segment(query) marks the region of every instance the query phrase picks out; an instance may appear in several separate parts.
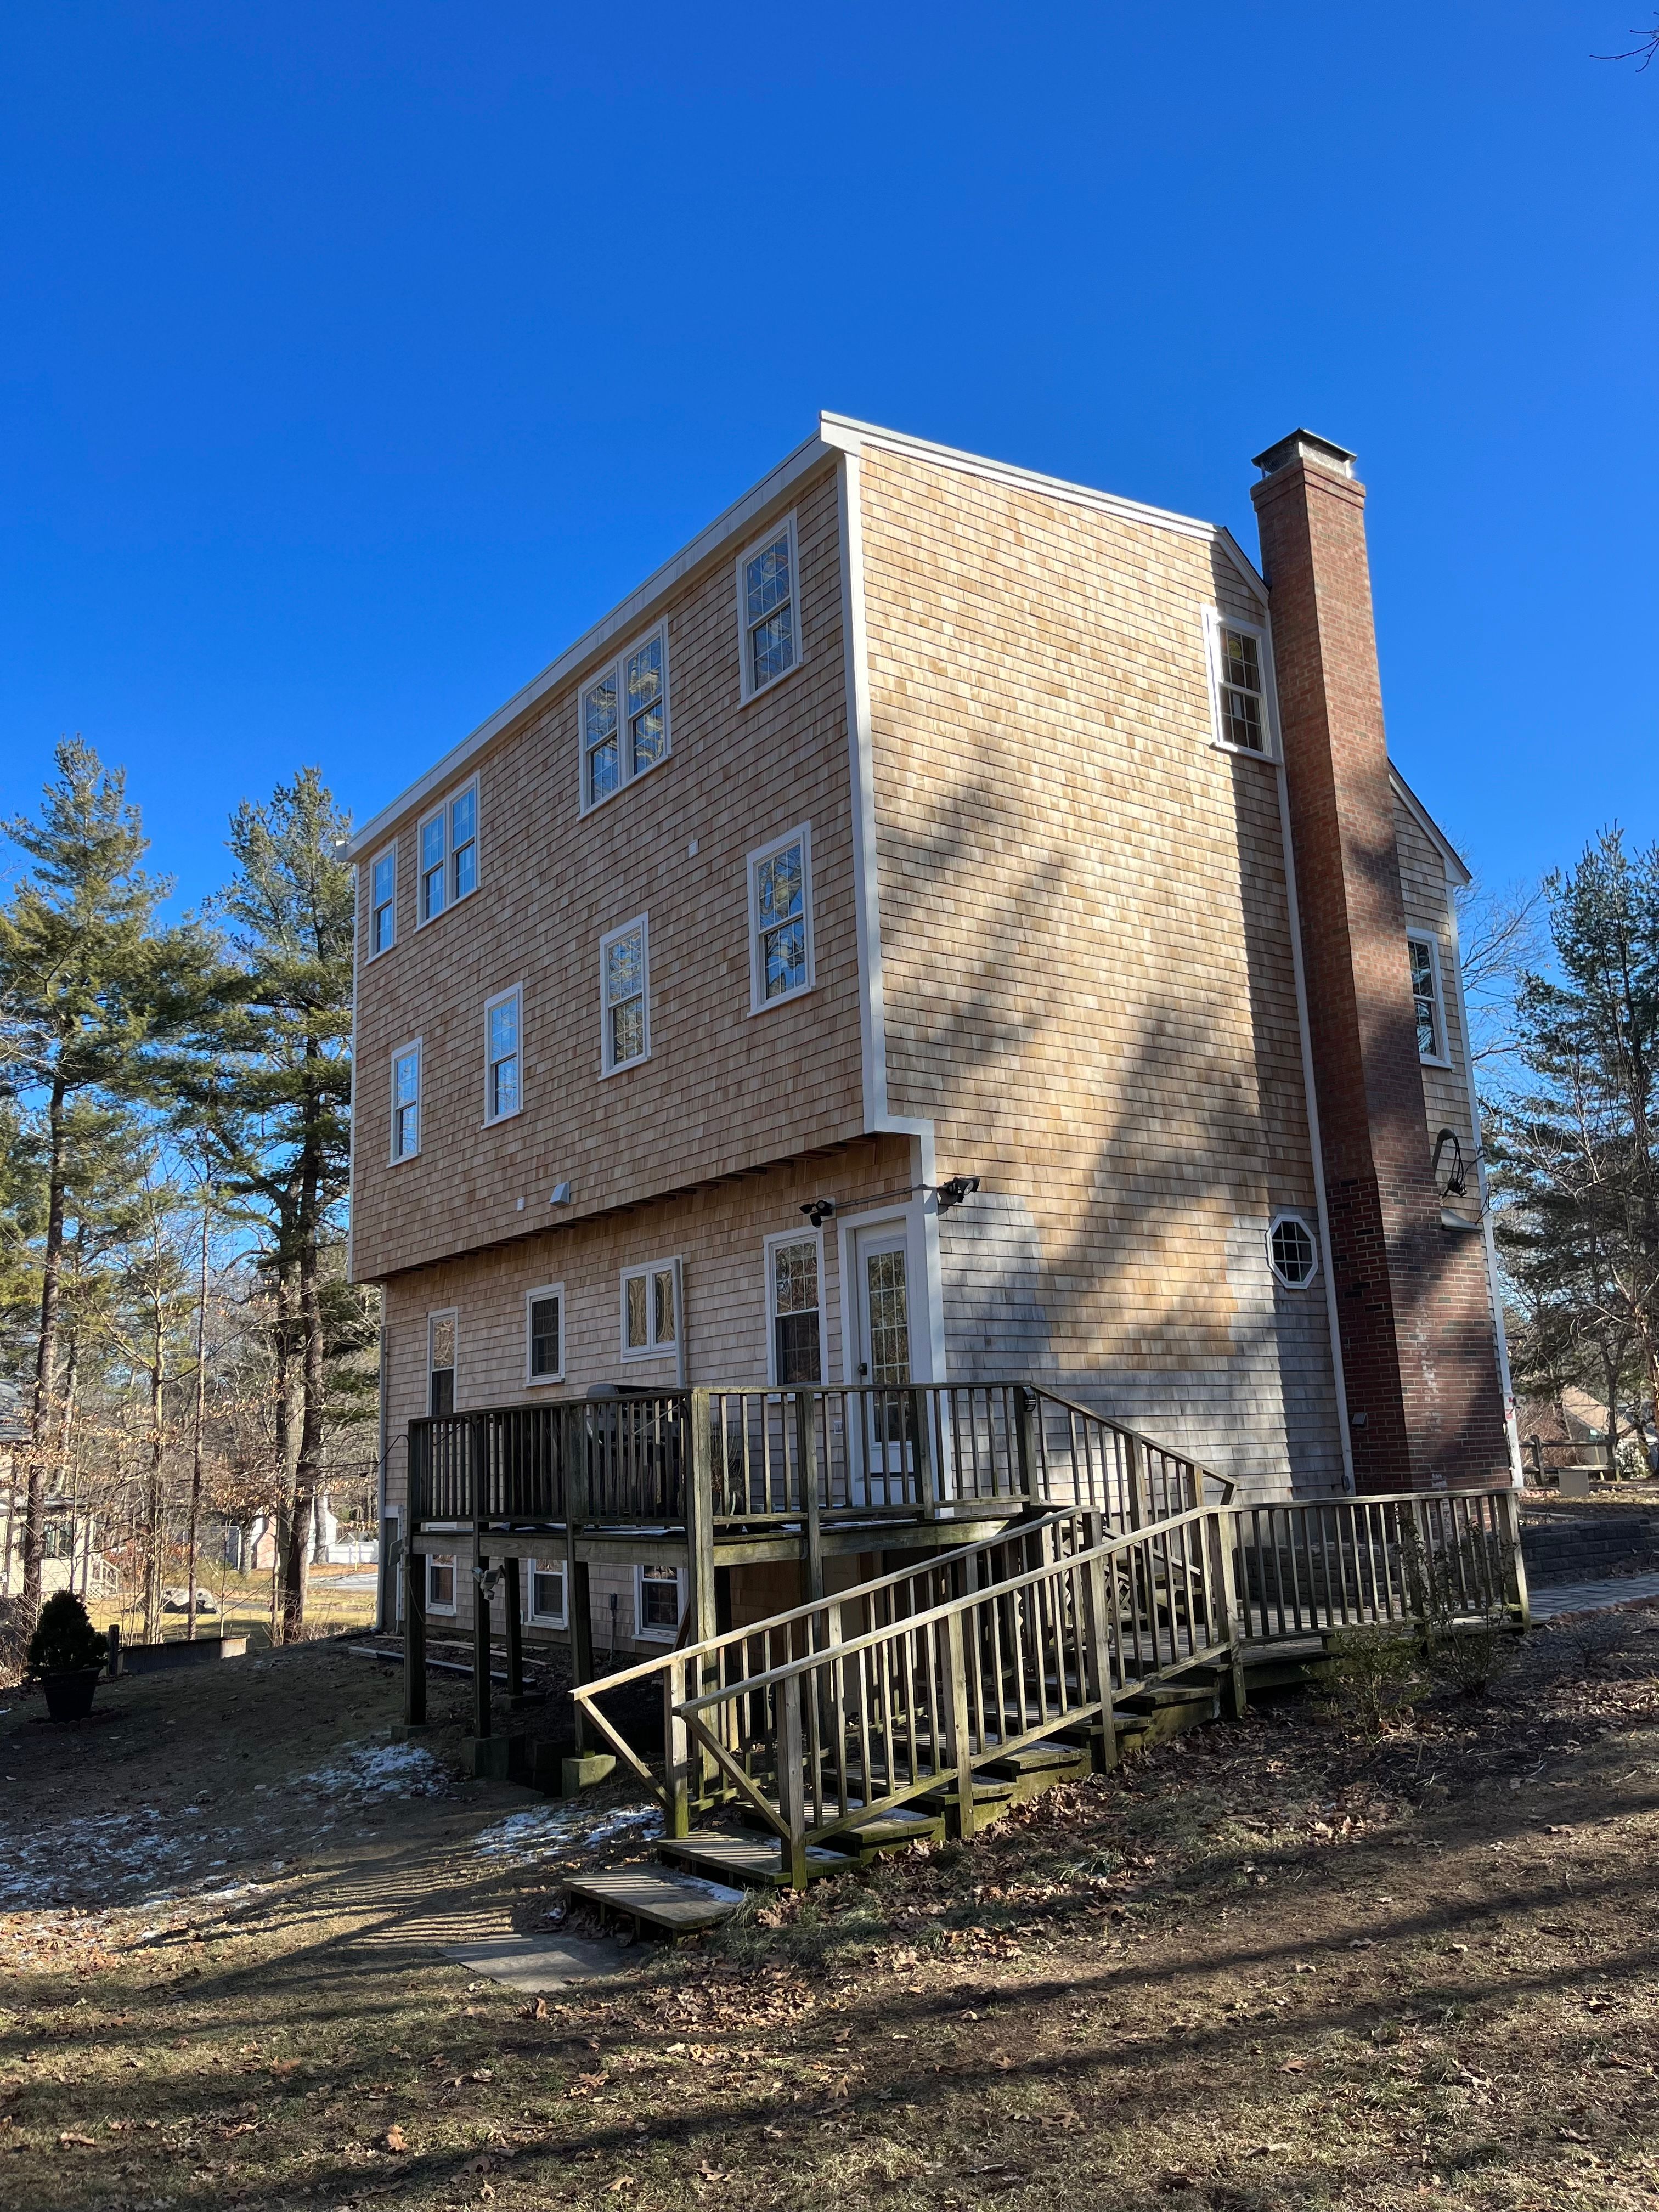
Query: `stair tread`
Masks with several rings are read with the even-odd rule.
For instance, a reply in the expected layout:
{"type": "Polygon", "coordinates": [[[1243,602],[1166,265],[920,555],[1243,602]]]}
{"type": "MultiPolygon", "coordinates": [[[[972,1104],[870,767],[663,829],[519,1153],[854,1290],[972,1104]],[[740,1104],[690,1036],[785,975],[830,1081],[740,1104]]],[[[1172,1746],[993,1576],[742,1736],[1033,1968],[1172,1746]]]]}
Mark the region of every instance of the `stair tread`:
{"type": "Polygon", "coordinates": [[[1045,1741],[1028,1746],[1005,1754],[993,1761],[988,1771],[994,1774],[1010,1773],[1025,1774],[1060,1766],[1075,1765],[1086,1755],[1086,1745],[1062,1744],[1045,1741]]]}
{"type": "MultiPolygon", "coordinates": [[[[657,1847],[659,1856],[718,1870],[752,1884],[775,1885],[787,1878],[781,1839],[725,1831],[707,1831],[684,1838],[661,1840],[657,1847]]],[[[809,1844],[806,1852],[808,1878],[842,1872],[854,1863],[849,1855],[809,1844]]]]}
{"type": "Polygon", "coordinates": [[[672,1933],[684,1933],[719,1924],[731,1916],[743,1902],[742,1890],[689,1874],[659,1868],[628,1866],[568,1877],[565,1886],[572,1895],[672,1933]]]}

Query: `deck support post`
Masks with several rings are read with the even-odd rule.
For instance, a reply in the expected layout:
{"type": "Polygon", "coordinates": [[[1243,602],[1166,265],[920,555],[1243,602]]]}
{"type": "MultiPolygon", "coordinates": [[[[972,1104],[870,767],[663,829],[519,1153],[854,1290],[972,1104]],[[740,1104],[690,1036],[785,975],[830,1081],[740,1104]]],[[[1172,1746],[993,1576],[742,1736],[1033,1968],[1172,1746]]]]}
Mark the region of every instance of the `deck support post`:
{"type": "Polygon", "coordinates": [[[1221,1683],[1223,1704],[1230,1719],[1241,1720],[1248,1711],[1248,1694],[1243,1661],[1243,1629],[1238,1601],[1236,1551],[1237,1534],[1235,1516],[1229,1507],[1218,1509],[1206,1522],[1210,1546],[1210,1571],[1216,1595],[1208,1607],[1212,1635],[1224,1628],[1226,1638],[1226,1663],[1221,1683]],[[1217,1621],[1218,1598],[1221,1616],[1217,1621]]]}
{"type": "Polygon", "coordinates": [[[404,1721],[410,1728],[427,1724],[427,1694],[425,1586],[425,1556],[406,1540],[403,1553],[404,1659],[404,1721]]]}
{"type": "Polygon", "coordinates": [[[969,1709],[962,1613],[953,1610],[945,1622],[946,1673],[945,1713],[949,1735],[948,1751],[956,1781],[957,1804],[957,1832],[962,1841],[970,1840],[975,1832],[976,1816],[969,1709]]]}
{"type": "Polygon", "coordinates": [[[801,1679],[799,1674],[789,1674],[782,1685],[780,1704],[777,1776],[780,1808],[787,1831],[781,1849],[790,1887],[799,1892],[806,1888],[806,1816],[804,1774],[801,1679]]]}
{"type": "Polygon", "coordinates": [[[1109,1771],[1118,1763],[1114,1713],[1111,1618],[1104,1562],[1097,1557],[1088,1562],[1084,1577],[1085,1638],[1091,1699],[1100,1706],[1097,1732],[1091,1737],[1091,1765],[1097,1773],[1109,1771]]]}
{"type": "MultiPolygon", "coordinates": [[[[588,1562],[579,1557],[578,1535],[586,1511],[588,1485],[587,1442],[585,1407],[579,1403],[560,1408],[565,1424],[563,1452],[566,1528],[566,1597],[573,1687],[592,1681],[594,1674],[588,1562]]],[[[596,1734],[581,1705],[575,1705],[574,1738],[578,1757],[594,1750],[596,1734]]]]}
{"type": "MultiPolygon", "coordinates": [[[[689,1643],[703,1644],[719,1636],[715,1559],[713,1394],[706,1388],[692,1388],[685,1396],[685,1415],[690,1425],[689,1472],[684,1500],[688,1565],[687,1609],[690,1615],[689,1643]]],[[[705,1798],[717,1784],[718,1771],[712,1754],[699,1742],[695,1760],[696,1796],[705,1798]]],[[[685,1670],[685,1694],[694,1696],[714,1685],[714,1677],[701,1660],[685,1670]]],[[[676,1727],[681,1737],[686,1732],[677,1723],[671,1727],[665,1750],[672,1771],[676,1758],[676,1727]]],[[[689,1770],[694,1763],[688,1746],[679,1753],[681,1764],[689,1770]]]]}
{"type": "Polygon", "coordinates": [[[525,1694],[520,1571],[520,1559],[515,1554],[504,1559],[504,1615],[509,1698],[514,1701],[521,1701],[525,1694]]]}
{"type": "Polygon", "coordinates": [[[491,1731],[491,1686],[490,1601],[487,1583],[488,1559],[481,1553],[475,1553],[474,1601],[474,1735],[480,1739],[489,1738],[491,1731]]]}

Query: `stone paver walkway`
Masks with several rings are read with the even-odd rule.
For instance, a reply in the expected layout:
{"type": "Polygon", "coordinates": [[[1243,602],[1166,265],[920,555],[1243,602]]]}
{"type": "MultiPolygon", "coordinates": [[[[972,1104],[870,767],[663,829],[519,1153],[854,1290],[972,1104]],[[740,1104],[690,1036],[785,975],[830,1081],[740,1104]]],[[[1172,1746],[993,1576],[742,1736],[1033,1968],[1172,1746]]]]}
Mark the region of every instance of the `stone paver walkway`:
{"type": "Polygon", "coordinates": [[[1545,1621],[1573,1612],[1609,1609],[1635,1600],[1659,1597],[1659,1572],[1576,1583],[1534,1586],[1529,1593],[1531,1614],[1534,1622],[1545,1621]]]}

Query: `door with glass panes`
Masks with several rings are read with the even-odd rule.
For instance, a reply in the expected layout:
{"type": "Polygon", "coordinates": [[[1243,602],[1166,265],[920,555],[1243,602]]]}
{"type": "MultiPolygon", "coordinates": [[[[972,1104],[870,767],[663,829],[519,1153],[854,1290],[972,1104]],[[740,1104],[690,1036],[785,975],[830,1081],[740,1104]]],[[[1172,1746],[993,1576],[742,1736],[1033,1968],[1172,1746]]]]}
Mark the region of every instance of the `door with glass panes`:
{"type": "Polygon", "coordinates": [[[915,1464],[914,1414],[909,1389],[912,1375],[908,1239],[904,1224],[897,1224],[854,1232],[854,1289],[856,1305],[856,1382],[863,1387],[861,1433],[867,1502],[880,1504],[908,1501],[915,1464]]]}

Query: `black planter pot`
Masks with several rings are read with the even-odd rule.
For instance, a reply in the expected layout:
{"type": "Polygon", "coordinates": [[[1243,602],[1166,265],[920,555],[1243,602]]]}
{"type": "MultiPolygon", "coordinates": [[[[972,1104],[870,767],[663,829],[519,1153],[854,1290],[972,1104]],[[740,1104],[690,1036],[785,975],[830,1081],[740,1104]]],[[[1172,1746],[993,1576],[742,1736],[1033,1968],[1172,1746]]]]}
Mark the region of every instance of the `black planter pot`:
{"type": "Polygon", "coordinates": [[[92,1709],[96,1685],[103,1670],[96,1667],[45,1674],[40,1677],[49,1717],[53,1722],[71,1722],[86,1718],[92,1709]]]}

